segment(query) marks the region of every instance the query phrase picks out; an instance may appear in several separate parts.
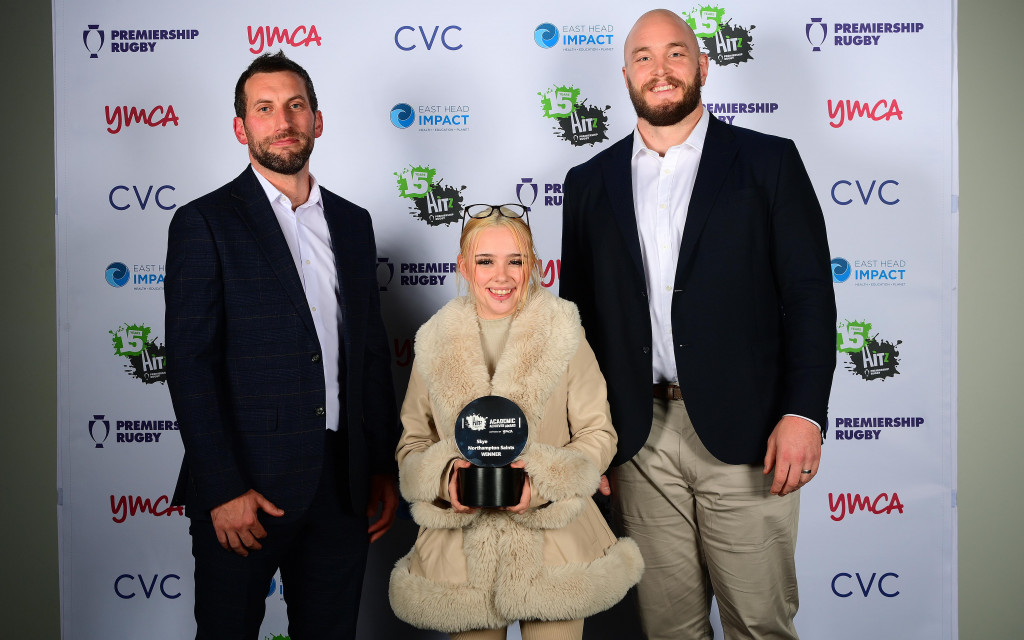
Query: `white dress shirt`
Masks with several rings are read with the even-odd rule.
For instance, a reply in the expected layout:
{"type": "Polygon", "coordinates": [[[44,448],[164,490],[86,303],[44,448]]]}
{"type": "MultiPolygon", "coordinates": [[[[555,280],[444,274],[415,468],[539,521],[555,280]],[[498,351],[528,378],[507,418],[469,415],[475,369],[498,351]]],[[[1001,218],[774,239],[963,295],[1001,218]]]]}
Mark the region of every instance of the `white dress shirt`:
{"type": "Polygon", "coordinates": [[[291,201],[259,173],[253,169],[269,200],[280,226],[294,261],[313,320],[320,346],[326,389],[325,417],[327,429],[337,432],[340,418],[339,339],[342,319],[339,298],[339,287],[335,258],[318,184],[312,174],[309,198],[293,211],[291,201]]]}
{"type": "Polygon", "coordinates": [[[634,206],[644,267],[651,316],[654,383],[677,382],[677,373],[672,336],[671,307],[679,249],[687,213],[707,131],[709,115],[706,108],[687,140],[668,149],[663,157],[646,146],[638,130],[634,130],[633,149],[631,163],[634,206]]]}

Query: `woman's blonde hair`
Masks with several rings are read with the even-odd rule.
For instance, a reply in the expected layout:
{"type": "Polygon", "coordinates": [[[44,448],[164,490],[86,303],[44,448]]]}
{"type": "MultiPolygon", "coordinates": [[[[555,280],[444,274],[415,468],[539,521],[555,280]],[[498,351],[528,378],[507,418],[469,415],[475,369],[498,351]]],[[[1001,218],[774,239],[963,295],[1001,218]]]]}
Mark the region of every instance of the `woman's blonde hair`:
{"type": "Polygon", "coordinates": [[[523,267],[528,273],[528,279],[521,285],[522,291],[517,304],[516,313],[521,310],[529,296],[540,283],[540,273],[532,233],[528,225],[520,218],[510,218],[494,212],[490,216],[482,218],[468,218],[460,236],[460,254],[469,278],[474,276],[476,263],[473,257],[478,236],[484,230],[490,228],[506,228],[512,233],[517,249],[523,260],[523,267]]]}

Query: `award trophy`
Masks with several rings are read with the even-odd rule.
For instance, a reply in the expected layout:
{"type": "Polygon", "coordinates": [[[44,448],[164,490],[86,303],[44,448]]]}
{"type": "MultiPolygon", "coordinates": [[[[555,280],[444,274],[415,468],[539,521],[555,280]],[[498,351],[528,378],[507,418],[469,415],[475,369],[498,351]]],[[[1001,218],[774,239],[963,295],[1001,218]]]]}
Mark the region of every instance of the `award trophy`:
{"type": "Polygon", "coordinates": [[[504,507],[517,505],[521,498],[525,474],[523,469],[508,466],[522,451],[527,441],[528,423],[522,411],[512,400],[499,396],[484,396],[471,401],[459,414],[454,431],[456,443],[461,453],[472,465],[458,470],[458,489],[460,502],[469,507],[504,507]]]}

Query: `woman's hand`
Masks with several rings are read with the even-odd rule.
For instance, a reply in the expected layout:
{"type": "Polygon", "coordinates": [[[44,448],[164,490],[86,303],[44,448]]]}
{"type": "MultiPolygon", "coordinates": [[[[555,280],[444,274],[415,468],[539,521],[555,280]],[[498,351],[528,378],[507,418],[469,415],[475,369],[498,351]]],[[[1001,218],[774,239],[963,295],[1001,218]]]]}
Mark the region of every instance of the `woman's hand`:
{"type": "MultiPolygon", "coordinates": [[[[531,485],[529,475],[524,472],[524,479],[523,490],[520,502],[516,505],[502,508],[516,514],[521,515],[526,512],[530,505],[531,499],[531,485]]],[[[521,460],[517,460],[509,465],[513,468],[525,468],[525,462],[521,460]]]]}
{"type": "Polygon", "coordinates": [[[461,504],[458,499],[458,476],[459,470],[470,467],[471,463],[463,459],[456,459],[453,464],[448,486],[450,502],[453,509],[456,513],[470,514],[475,512],[476,508],[471,508],[461,504]]]}

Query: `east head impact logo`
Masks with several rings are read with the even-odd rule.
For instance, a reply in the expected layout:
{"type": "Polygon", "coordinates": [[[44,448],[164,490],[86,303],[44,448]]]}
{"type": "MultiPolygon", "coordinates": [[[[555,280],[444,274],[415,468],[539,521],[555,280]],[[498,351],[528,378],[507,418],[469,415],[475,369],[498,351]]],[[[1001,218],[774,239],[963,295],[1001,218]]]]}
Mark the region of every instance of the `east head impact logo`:
{"type": "Polygon", "coordinates": [[[585,99],[581,99],[581,90],[575,87],[569,86],[555,86],[539,93],[544,117],[555,119],[554,135],[568,142],[574,146],[594,145],[608,139],[608,122],[607,111],[611,108],[608,104],[604,108],[588,105],[585,99]]]}
{"type": "Polygon", "coordinates": [[[411,200],[410,208],[412,215],[424,221],[431,226],[449,225],[460,222],[462,217],[463,195],[466,186],[456,187],[447,185],[437,177],[437,170],[425,165],[420,166],[411,166],[395,174],[400,197],[411,200]]]}
{"type": "Polygon", "coordinates": [[[682,12],[682,17],[694,31],[696,36],[708,53],[709,59],[721,66],[733,64],[737,65],[752,60],[753,41],[751,33],[755,28],[754,24],[748,27],[733,24],[732,18],[726,19],[726,10],[716,5],[702,5],[687,12],[682,12]]]}
{"type": "Polygon", "coordinates": [[[837,352],[848,354],[850,360],[845,365],[846,370],[867,380],[883,380],[899,374],[898,368],[900,355],[898,347],[903,342],[899,340],[891,341],[880,339],[877,333],[872,334],[872,323],[846,320],[837,323],[836,344],[837,352]]]}

